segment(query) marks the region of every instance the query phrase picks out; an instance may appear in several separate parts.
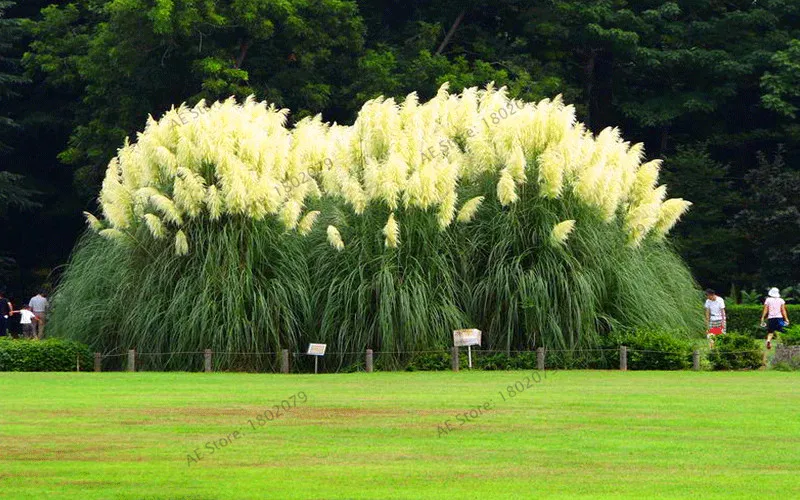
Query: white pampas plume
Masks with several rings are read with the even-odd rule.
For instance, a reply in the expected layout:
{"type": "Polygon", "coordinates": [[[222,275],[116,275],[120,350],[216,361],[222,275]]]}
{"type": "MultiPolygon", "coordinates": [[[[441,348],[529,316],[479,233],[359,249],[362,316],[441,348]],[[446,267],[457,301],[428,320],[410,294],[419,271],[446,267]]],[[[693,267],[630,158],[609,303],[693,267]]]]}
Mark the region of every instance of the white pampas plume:
{"type": "Polygon", "coordinates": [[[311,211],[306,214],[300,221],[298,225],[298,230],[301,235],[306,235],[310,233],[314,224],[316,220],[320,214],[320,211],[311,211]]]}
{"type": "Polygon", "coordinates": [[[122,241],[126,240],[127,236],[124,232],[117,229],[111,228],[106,229],[99,230],[99,235],[108,239],[113,240],[122,241]]]}
{"type": "Polygon", "coordinates": [[[302,209],[302,205],[295,200],[288,200],[284,205],[280,213],[281,220],[287,229],[294,229],[297,225],[302,209]]]}
{"type": "Polygon", "coordinates": [[[458,213],[457,218],[458,222],[466,223],[471,221],[484,199],[484,196],[478,196],[471,199],[464,203],[458,213]]]}
{"type": "Polygon", "coordinates": [[[219,219],[223,210],[223,202],[218,189],[215,185],[211,185],[206,189],[205,203],[211,220],[215,221],[219,219]]]}
{"type": "Polygon", "coordinates": [[[396,221],[393,213],[391,213],[382,231],[385,237],[385,246],[388,248],[396,248],[398,245],[400,237],[400,232],[399,227],[396,221]]]}
{"type": "Polygon", "coordinates": [[[683,214],[688,210],[692,203],[682,199],[677,198],[666,200],[662,205],[658,216],[658,220],[653,228],[653,232],[657,235],[663,237],[673,228],[683,214]]]}
{"type": "Polygon", "coordinates": [[[103,223],[96,217],[92,214],[88,212],[84,211],[83,214],[90,229],[96,232],[102,231],[103,227],[103,223]]]}
{"type": "Polygon", "coordinates": [[[156,239],[162,239],[166,234],[164,226],[160,218],[153,214],[148,214],[144,215],[145,222],[152,236],[156,239]]]}
{"type": "Polygon", "coordinates": [[[564,245],[574,229],[576,222],[575,220],[566,220],[554,226],[551,232],[551,242],[555,245],[564,245]]]}
{"type": "Polygon", "coordinates": [[[509,172],[516,182],[521,183],[526,181],[526,167],[527,165],[524,153],[520,145],[515,143],[511,153],[506,163],[509,172]]]}
{"type": "Polygon", "coordinates": [[[157,210],[161,212],[165,219],[167,221],[176,225],[182,224],[182,217],[174,202],[162,194],[155,194],[150,196],[150,202],[157,210]]]}
{"type": "Polygon", "coordinates": [[[345,245],[337,228],[331,225],[327,226],[327,238],[330,245],[338,251],[343,250],[345,245]]]}
{"type": "Polygon", "coordinates": [[[189,247],[187,239],[185,234],[182,230],[178,230],[175,236],[175,250],[177,255],[182,256],[189,254],[189,247]]]}
{"type": "Polygon", "coordinates": [[[499,200],[504,207],[515,202],[518,200],[515,183],[513,178],[510,174],[507,169],[503,169],[500,179],[497,185],[497,195],[499,200]]]}

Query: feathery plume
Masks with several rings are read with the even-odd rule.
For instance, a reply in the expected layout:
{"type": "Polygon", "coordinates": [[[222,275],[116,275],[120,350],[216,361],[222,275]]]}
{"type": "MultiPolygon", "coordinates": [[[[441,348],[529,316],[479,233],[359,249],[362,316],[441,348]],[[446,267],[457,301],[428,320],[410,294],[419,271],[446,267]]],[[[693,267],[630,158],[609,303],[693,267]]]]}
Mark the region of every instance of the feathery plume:
{"type": "Polygon", "coordinates": [[[307,213],[300,221],[298,225],[298,230],[301,235],[308,235],[311,231],[313,226],[321,212],[315,210],[307,213]]]}
{"type": "Polygon", "coordinates": [[[186,256],[189,252],[189,247],[187,239],[185,234],[182,230],[178,230],[175,236],[175,248],[176,254],[180,256],[186,256]]]}
{"type": "Polygon", "coordinates": [[[503,169],[497,187],[497,196],[502,205],[505,206],[514,203],[518,200],[518,196],[516,192],[516,187],[513,178],[507,169],[503,169]]]}
{"type": "Polygon", "coordinates": [[[102,230],[104,226],[100,220],[92,214],[88,212],[84,211],[83,214],[90,229],[94,231],[94,232],[98,232],[102,230]]]}
{"type": "Polygon", "coordinates": [[[166,232],[163,224],[160,218],[153,214],[148,213],[144,215],[144,219],[147,226],[152,236],[156,239],[161,239],[165,236],[166,232]]]}
{"type": "Polygon", "coordinates": [[[329,243],[332,247],[338,251],[343,250],[345,245],[337,228],[331,225],[327,226],[327,238],[329,243]]]}
{"type": "Polygon", "coordinates": [[[576,222],[575,220],[566,220],[561,222],[554,226],[551,232],[551,242],[555,245],[564,245],[574,229],[576,222]]]}
{"type": "Polygon", "coordinates": [[[484,196],[478,196],[472,198],[463,204],[461,208],[458,213],[457,218],[458,222],[466,223],[471,221],[474,216],[479,208],[481,204],[484,200],[484,196]]]}
{"type": "Polygon", "coordinates": [[[400,237],[400,231],[393,212],[389,216],[387,222],[382,231],[385,237],[385,246],[388,248],[396,248],[398,245],[400,237]]]}

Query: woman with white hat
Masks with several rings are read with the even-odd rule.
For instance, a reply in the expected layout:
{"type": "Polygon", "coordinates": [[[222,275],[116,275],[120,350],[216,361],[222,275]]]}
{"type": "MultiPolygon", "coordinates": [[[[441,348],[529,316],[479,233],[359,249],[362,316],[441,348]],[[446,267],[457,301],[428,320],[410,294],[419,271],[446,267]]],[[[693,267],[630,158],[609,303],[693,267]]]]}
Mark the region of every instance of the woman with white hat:
{"type": "Polygon", "coordinates": [[[785,326],[789,324],[788,314],[785,306],[785,302],[780,296],[779,288],[773,287],[768,292],[769,297],[765,300],[761,320],[762,326],[767,326],[767,340],[766,345],[767,349],[771,349],[771,340],[776,332],[783,332],[785,326]],[[764,323],[764,319],[768,316],[767,323],[764,323]]]}

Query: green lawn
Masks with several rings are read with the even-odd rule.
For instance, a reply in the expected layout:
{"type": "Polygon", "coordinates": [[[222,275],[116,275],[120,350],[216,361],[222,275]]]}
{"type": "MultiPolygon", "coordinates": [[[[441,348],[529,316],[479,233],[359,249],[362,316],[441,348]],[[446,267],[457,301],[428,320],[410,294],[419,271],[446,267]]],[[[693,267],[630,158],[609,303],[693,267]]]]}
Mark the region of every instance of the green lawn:
{"type": "Polygon", "coordinates": [[[0,498],[322,498],[437,499],[573,497],[800,498],[800,373],[762,372],[737,373],[574,371],[554,372],[504,403],[499,392],[528,376],[530,372],[393,373],[318,375],[201,374],[183,373],[0,373],[0,498]],[[260,428],[256,415],[302,390],[308,399],[260,428]],[[461,425],[455,414],[489,404],[475,420],[461,425]],[[210,454],[206,443],[239,432],[229,445],[210,454]],[[186,459],[197,448],[201,455],[196,463],[186,459]],[[455,430],[443,435],[446,419],[455,430]]]}

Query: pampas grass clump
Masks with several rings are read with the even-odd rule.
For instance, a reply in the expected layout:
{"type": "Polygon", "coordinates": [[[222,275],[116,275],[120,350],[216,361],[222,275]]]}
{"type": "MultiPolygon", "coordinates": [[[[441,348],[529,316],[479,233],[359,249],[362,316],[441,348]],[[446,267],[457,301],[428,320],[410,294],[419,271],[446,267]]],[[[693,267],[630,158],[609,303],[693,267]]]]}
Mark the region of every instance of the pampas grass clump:
{"type": "MultiPolygon", "coordinates": [[[[453,328],[480,327],[490,347],[501,349],[546,347],[572,349],[594,346],[599,336],[618,327],[657,326],[687,331],[697,327],[696,290],[689,272],[669,247],[665,236],[691,204],[681,199],[666,199],[666,187],[658,185],[659,161],[643,162],[643,146],[625,142],[614,128],[593,135],[575,120],[574,109],[557,98],[532,104],[507,98],[504,88],[468,89],[452,95],[444,85],[432,100],[421,104],[414,93],[399,102],[381,97],[366,103],[352,126],[324,123],[319,116],[302,120],[291,129],[285,127],[286,112],[251,99],[172,109],[159,120],[151,119],[134,144],[127,142],[110,163],[100,196],[102,218],[86,214],[91,231],[78,246],[58,293],[51,325],[56,334],[75,337],[104,348],[133,347],[152,352],[212,349],[225,354],[222,366],[261,366],[267,361],[249,362],[236,353],[298,349],[308,341],[328,342],[341,363],[356,358],[366,347],[386,352],[390,360],[400,360],[406,351],[446,348],[453,328]]],[[[188,367],[186,363],[162,357],[153,366],[188,367]]]]}

